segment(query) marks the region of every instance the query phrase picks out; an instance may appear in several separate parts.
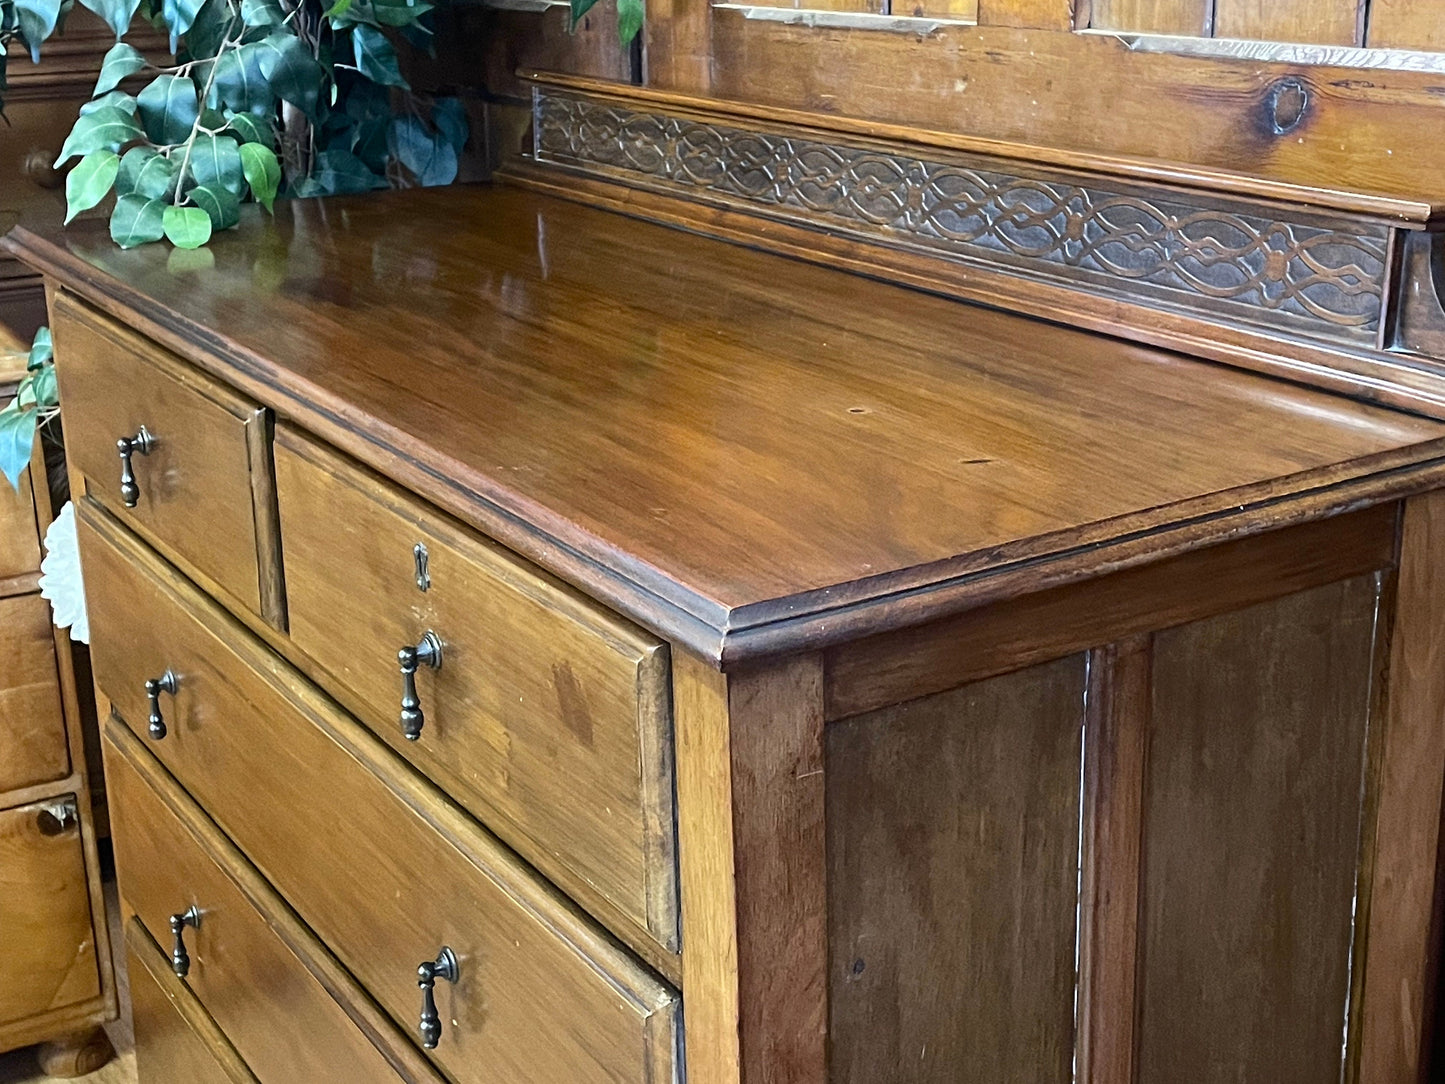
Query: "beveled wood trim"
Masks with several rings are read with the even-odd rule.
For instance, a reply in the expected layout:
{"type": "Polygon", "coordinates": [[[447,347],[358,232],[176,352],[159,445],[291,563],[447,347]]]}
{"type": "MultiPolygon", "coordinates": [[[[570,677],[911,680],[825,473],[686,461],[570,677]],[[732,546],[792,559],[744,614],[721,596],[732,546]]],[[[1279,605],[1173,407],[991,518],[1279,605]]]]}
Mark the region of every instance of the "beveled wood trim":
{"type": "Polygon", "coordinates": [[[827,891],[821,658],[810,654],[730,675],[720,674],[705,661],[680,651],[674,655],[682,896],[686,1060],[689,1079],[715,1084],[824,1084],[827,1071],[827,891]]]}
{"type": "Polygon", "coordinates": [[[1086,733],[1080,917],[1080,967],[1078,1000],[1077,1075],[1078,1084],[1132,1084],[1134,1077],[1137,972],[1143,851],[1144,786],[1151,698],[1151,636],[1144,633],[1092,651],[1089,658],[1088,717],[1086,733]]]}
{"type": "Polygon", "coordinates": [[[21,1020],[0,1029],[0,1053],[42,1042],[82,1030],[89,1026],[103,1023],[115,1017],[115,1009],[109,1005],[106,995],[102,994],[82,1002],[21,1020]]]}
{"type": "Polygon", "coordinates": [[[396,1025],[316,937],[240,851],[144,747],[142,740],[112,714],[106,719],[105,740],[113,751],[127,762],[240,893],[265,919],[267,925],[404,1080],[426,1084],[440,1084],[442,1078],[415,1046],[411,1038],[396,1025]]]}
{"type": "Polygon", "coordinates": [[[1391,566],[1395,556],[1396,505],[1388,504],[1191,552],[1165,561],[970,610],[944,620],[887,635],[845,643],[826,651],[825,711],[829,720],[847,717],[1132,636],[1231,611],[1305,589],[1391,566]]]}
{"type": "Polygon", "coordinates": [[[171,1005],[215,1060],[218,1066],[234,1084],[259,1084],[254,1076],[214,1020],[182,980],[176,977],[170,968],[168,955],[151,937],[137,916],[130,915],[125,923],[125,937],[130,959],[140,962],[148,975],[161,988],[171,1005]]]}
{"type": "Polygon", "coordinates": [[[0,580],[0,598],[7,598],[36,593],[39,589],[40,572],[36,571],[18,574],[0,580]]]}
{"type": "Polygon", "coordinates": [[[1445,606],[1445,491],[1407,501],[1402,519],[1397,587],[1384,711],[1384,749],[1380,772],[1378,808],[1373,827],[1373,862],[1363,994],[1360,1004],[1360,1081],[1422,1082],[1428,1069],[1441,938],[1441,815],[1445,784],[1445,606]]]}

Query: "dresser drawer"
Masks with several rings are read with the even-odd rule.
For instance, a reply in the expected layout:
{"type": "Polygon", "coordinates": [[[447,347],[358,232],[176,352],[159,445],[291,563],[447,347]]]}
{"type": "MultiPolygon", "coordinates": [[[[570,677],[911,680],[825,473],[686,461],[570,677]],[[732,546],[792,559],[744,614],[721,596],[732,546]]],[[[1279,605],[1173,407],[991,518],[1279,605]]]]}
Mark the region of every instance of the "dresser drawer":
{"type": "Polygon", "coordinates": [[[169,961],[164,951],[151,939],[138,919],[132,918],[126,927],[127,959],[136,1047],[136,1067],[138,1080],[165,1084],[257,1084],[256,1078],[189,990],[168,972],[169,961]]]}
{"type": "Polygon", "coordinates": [[[213,592],[279,626],[283,623],[267,414],[263,410],[62,292],[54,295],[51,312],[70,466],[85,477],[85,491],[213,592]],[[130,457],[135,485],[134,508],[125,505],[118,439],[135,437],[144,429],[149,438],[149,452],[134,451],[130,457]]]}
{"type": "Polygon", "coordinates": [[[355,465],[283,426],[277,433],[276,468],[292,641],[332,677],[335,693],[353,712],[575,898],[612,925],[628,923],[672,953],[678,949],[668,652],[666,646],[502,549],[478,537],[355,465]],[[420,643],[430,632],[441,646],[440,666],[419,665],[414,679],[423,720],[417,740],[403,736],[399,648],[420,643]]]}
{"type": "Polygon", "coordinates": [[[435,1084],[438,1079],[395,1027],[365,1002],[365,995],[173,781],[141,746],[141,740],[113,717],[104,724],[107,790],[114,824],[117,870],[125,903],[161,945],[174,945],[170,916],[198,910],[197,925],[183,929],[182,944],[189,956],[185,981],[261,1081],[278,1083],[333,1079],[351,1084],[394,1084],[399,1078],[435,1084]],[[362,1032],[378,1035],[397,1067],[362,1032]]]}
{"type": "Polygon", "coordinates": [[[165,735],[146,744],[397,1022],[414,1029],[419,1014],[418,965],[449,947],[460,963],[459,981],[436,983],[442,1035],[433,1060],[452,1080],[543,1084],[596,1082],[665,1084],[673,1079],[679,1008],[676,994],[383,747],[179,576],[157,563],[92,505],[83,504],[81,541],[89,579],[96,676],[101,691],[137,735],[148,734],[145,679],[172,671],[177,692],[158,694],[165,735]]]}
{"type": "MultiPolygon", "coordinates": [[[[28,594],[0,600],[0,792],[62,779],[71,771],[49,603],[39,594],[28,594]]],[[[0,487],[9,488],[1,479],[0,487]]]]}

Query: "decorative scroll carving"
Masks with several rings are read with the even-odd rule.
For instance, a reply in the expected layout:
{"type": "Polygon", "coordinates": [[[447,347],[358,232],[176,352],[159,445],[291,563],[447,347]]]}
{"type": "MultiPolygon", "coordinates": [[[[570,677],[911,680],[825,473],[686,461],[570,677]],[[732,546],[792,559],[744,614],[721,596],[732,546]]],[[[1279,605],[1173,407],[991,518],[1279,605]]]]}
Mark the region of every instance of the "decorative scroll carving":
{"type": "Polygon", "coordinates": [[[1368,223],[1342,225],[1302,213],[1286,222],[1266,206],[1223,207],[1191,202],[1185,192],[1165,198],[1057,178],[1031,178],[1000,170],[1008,164],[988,161],[935,161],[792,134],[763,132],[630,109],[614,104],[539,90],[536,101],[536,158],[794,220],[1076,286],[1102,288],[1156,304],[1214,309],[1251,322],[1287,323],[1299,330],[1362,341],[1371,339],[1379,322],[1387,270],[1388,226],[1368,223]]]}

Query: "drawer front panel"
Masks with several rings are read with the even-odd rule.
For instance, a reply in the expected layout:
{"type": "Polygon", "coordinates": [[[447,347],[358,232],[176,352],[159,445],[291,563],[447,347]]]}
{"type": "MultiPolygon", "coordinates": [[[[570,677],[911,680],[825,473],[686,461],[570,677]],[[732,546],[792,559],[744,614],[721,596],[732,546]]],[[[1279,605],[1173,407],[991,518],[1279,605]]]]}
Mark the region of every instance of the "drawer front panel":
{"type": "MultiPolygon", "coordinates": [[[[200,913],[198,926],[183,933],[190,964],[185,981],[262,1082],[288,1084],[295,1081],[333,1079],[351,1084],[394,1084],[400,1077],[306,966],[279,937],[272,920],[257,911],[225,871],[138,772],[127,753],[145,756],[123,725],[111,719],[106,724],[105,756],[107,788],[114,826],[117,867],[123,897],[159,944],[171,945],[170,916],[195,907],[200,913]]],[[[312,958],[325,952],[317,943],[309,947],[312,958]]]]}
{"type": "Polygon", "coordinates": [[[458,983],[437,982],[442,1034],[434,1060],[456,1082],[666,1082],[672,1079],[678,1008],[675,994],[345,716],[180,577],[155,561],[91,505],[82,505],[81,542],[92,594],[95,669],[100,689],[138,736],[148,733],[144,679],[171,669],[178,677],[176,695],[161,694],[166,736],[147,744],[397,1022],[414,1029],[420,1009],[416,968],[449,946],[461,962],[458,983]]]}
{"type": "Polygon", "coordinates": [[[169,962],[162,949],[150,939],[134,918],[126,930],[128,973],[130,984],[138,1080],[162,1084],[256,1084],[254,1076],[189,991],[165,971],[169,962]]]}
{"type": "Polygon", "coordinates": [[[41,595],[31,594],[0,600],[0,792],[65,778],[70,770],[69,757],[49,605],[41,595]]]}
{"type": "Polygon", "coordinates": [[[276,463],[292,639],[335,679],[336,695],[367,724],[595,914],[632,924],[669,951],[677,951],[677,934],[668,657],[665,645],[338,456],[285,429],[278,432],[276,463]],[[418,741],[403,737],[398,649],[418,643],[428,631],[443,645],[440,668],[419,667],[415,678],[424,721],[418,741]],[[417,545],[426,547],[425,591],[418,584],[417,545]]]}
{"type": "Polygon", "coordinates": [[[274,545],[274,501],[270,476],[268,424],[263,411],[61,292],[52,301],[53,330],[70,465],[86,477],[86,491],[188,572],[225,597],[276,624],[281,623],[279,574],[274,545]],[[148,455],[136,450],[130,457],[138,493],[134,508],[126,508],[121,492],[122,464],[116,441],[137,436],[143,427],[152,439],[148,455]]]}
{"type": "Polygon", "coordinates": [[[0,811],[0,1023],[14,1022],[94,998],[101,992],[82,843],[75,796],[68,796],[0,811]]]}

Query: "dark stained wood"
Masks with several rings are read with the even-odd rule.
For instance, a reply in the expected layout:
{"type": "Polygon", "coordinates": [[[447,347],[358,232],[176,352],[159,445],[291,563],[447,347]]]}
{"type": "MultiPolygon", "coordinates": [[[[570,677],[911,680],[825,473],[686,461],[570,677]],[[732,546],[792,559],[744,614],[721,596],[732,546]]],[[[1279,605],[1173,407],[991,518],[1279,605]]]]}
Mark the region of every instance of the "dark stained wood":
{"type": "Polygon", "coordinates": [[[178,694],[165,700],[168,734],[148,747],[394,1019],[411,1028],[418,1012],[417,965],[450,946],[460,961],[461,979],[436,990],[444,1033],[432,1059],[441,1072],[459,1082],[629,1081],[641,1084],[672,1079],[678,1039],[678,999],[674,991],[384,747],[178,575],[148,554],[96,505],[81,505],[82,552],[89,583],[97,684],[127,725],[141,737],[147,733],[144,677],[172,666],[182,677],[178,694]]]}
{"type": "Polygon", "coordinates": [[[1140,633],[1182,624],[1330,582],[1391,566],[1395,559],[1397,506],[1391,504],[1221,545],[1139,568],[967,611],[955,617],[884,636],[852,641],[826,652],[826,712],[831,720],[925,695],[1140,633]]]}
{"type": "Polygon", "coordinates": [[[292,642],[329,672],[336,695],[391,746],[436,780],[557,884],[614,924],[628,923],[672,953],[678,950],[668,652],[666,646],[502,550],[485,544],[370,474],[290,431],[280,432],[276,456],[292,642]],[[399,725],[398,649],[420,640],[430,630],[443,644],[442,666],[417,670],[416,683],[425,719],[419,740],[407,741],[399,725]],[[414,548],[427,547],[428,587],[417,588],[414,548]]]}
{"type": "Polygon", "coordinates": [[[1438,456],[1445,427],[1099,338],[984,311],[517,191],[409,192],[337,205],[292,201],[276,218],[218,239],[204,291],[171,275],[160,247],[118,253],[108,239],[73,228],[59,245],[21,234],[25,251],[99,304],[120,310],[171,347],[364,462],[653,629],[717,658],[799,647],[914,622],[992,584],[1009,565],[1072,554],[1094,565],[1128,551],[1133,561],[1281,521],[1277,502],[1298,498],[1316,515],[1364,497],[1345,488],[1358,481],[1373,498],[1423,480],[1386,472],[1438,456]],[[430,271],[405,290],[394,275],[355,275],[363,251],[430,271]],[[263,299],[249,287],[257,260],[275,268],[281,289],[263,299]],[[790,290],[771,285],[786,266],[790,290]],[[614,274],[625,250],[629,274],[614,274]]]}
{"type": "Polygon", "coordinates": [[[70,773],[70,759],[58,677],[49,603],[38,594],[0,599],[0,792],[63,779],[70,773]]]}
{"type": "Polygon", "coordinates": [[[829,726],[826,741],[830,1030],[829,1079],[850,1084],[883,1084],[903,1079],[922,1084],[1064,1084],[1072,1080],[1080,785],[1086,675],[1085,656],[1077,655],[829,726]]]}
{"type": "Polygon", "coordinates": [[[1291,1084],[1339,1078],[1350,988],[1352,929],[1372,672],[1379,577],[1365,575],[1154,635],[1144,822],[1137,1071],[1140,1081],[1197,1084],[1255,1079],[1291,1084]]]}

